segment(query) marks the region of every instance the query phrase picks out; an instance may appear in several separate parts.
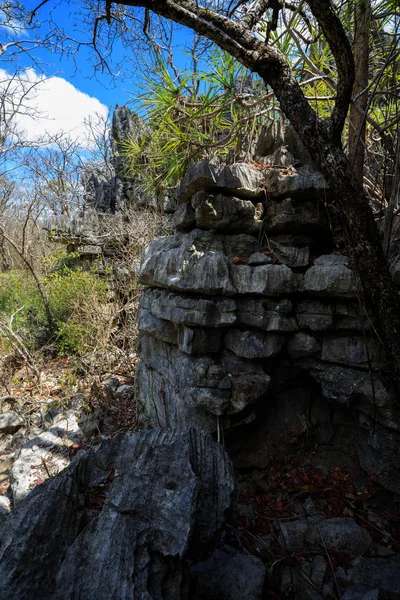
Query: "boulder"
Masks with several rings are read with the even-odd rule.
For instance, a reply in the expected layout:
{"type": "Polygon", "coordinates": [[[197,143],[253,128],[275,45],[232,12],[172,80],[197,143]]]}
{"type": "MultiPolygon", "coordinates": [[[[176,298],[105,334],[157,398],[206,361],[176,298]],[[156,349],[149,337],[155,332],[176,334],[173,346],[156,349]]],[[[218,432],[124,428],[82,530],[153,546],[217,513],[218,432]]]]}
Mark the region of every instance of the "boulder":
{"type": "Polygon", "coordinates": [[[9,514],[0,519],[0,599],[17,598],[21,600],[71,600],[78,597],[84,600],[131,600],[141,598],[167,598],[178,600],[189,600],[187,556],[201,558],[214,541],[233,499],[234,483],[231,463],[222,447],[198,431],[182,432],[154,430],[115,437],[94,450],[81,453],[68,469],[37,488],[9,514]]]}
{"type": "Polygon", "coordinates": [[[280,522],[279,527],[282,539],[283,546],[287,552],[303,552],[305,547],[305,538],[308,531],[308,522],[301,520],[297,520],[290,522],[280,522]]]}
{"type": "Polygon", "coordinates": [[[10,471],[10,479],[14,502],[18,503],[22,500],[39,484],[52,475],[67,467],[71,459],[70,447],[82,440],[83,433],[79,426],[76,415],[72,412],[61,414],[56,416],[49,431],[43,432],[26,442],[19,451],[10,471]]]}
{"type": "Polygon", "coordinates": [[[215,551],[210,558],[203,562],[199,562],[193,565],[190,570],[191,580],[190,600],[259,600],[263,599],[263,589],[266,569],[262,561],[254,556],[241,553],[231,546],[226,546],[215,551]]]}
{"type": "Polygon", "coordinates": [[[318,555],[314,557],[313,562],[311,574],[311,579],[314,584],[318,590],[322,591],[325,575],[327,571],[327,564],[323,556],[318,555]]]}
{"type": "Polygon", "coordinates": [[[372,539],[367,530],[361,527],[351,518],[338,518],[324,519],[309,523],[309,529],[306,535],[306,540],[314,547],[327,548],[334,547],[337,552],[344,552],[353,556],[357,556],[365,554],[372,544],[372,539]]]}
{"type": "MultiPolygon", "coordinates": [[[[352,563],[352,568],[345,573],[343,569],[337,568],[336,575],[339,584],[351,585],[351,590],[357,586],[364,587],[364,595],[368,591],[377,590],[381,593],[378,597],[387,600],[398,600],[400,597],[400,580],[399,576],[400,570],[400,555],[398,554],[391,557],[385,558],[370,558],[364,557],[356,558],[352,563]]],[[[368,600],[363,596],[361,596],[362,600],[368,600]]]]}
{"type": "Polygon", "coordinates": [[[360,527],[352,518],[338,518],[326,519],[321,515],[306,519],[279,523],[280,532],[281,532],[283,545],[288,552],[302,552],[308,543],[311,548],[317,549],[334,547],[337,552],[345,552],[351,555],[356,556],[365,554],[372,544],[372,539],[367,530],[360,527]]]}
{"type": "Polygon", "coordinates": [[[355,275],[348,265],[348,261],[347,257],[336,255],[324,255],[316,259],[314,266],[307,270],[304,277],[304,291],[318,295],[324,295],[328,297],[355,297],[357,288],[355,275]]]}
{"type": "Polygon", "coordinates": [[[19,414],[14,411],[8,411],[0,414],[0,434],[13,434],[24,425],[24,420],[19,414]]]}

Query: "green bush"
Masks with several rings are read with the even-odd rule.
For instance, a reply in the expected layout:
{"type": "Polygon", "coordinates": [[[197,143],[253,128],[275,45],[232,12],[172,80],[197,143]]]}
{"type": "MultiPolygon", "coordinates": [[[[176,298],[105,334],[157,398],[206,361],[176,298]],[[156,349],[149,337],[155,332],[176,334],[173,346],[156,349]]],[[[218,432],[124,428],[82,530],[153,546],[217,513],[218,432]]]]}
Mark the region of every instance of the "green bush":
{"type": "Polygon", "coordinates": [[[44,281],[46,294],[48,299],[50,310],[54,320],[56,331],[58,350],[63,353],[82,353],[85,349],[94,347],[97,337],[101,334],[101,330],[105,325],[105,314],[104,307],[107,302],[107,283],[91,272],[86,272],[79,269],[73,271],[66,267],[60,271],[50,274],[44,281]]]}
{"type": "Polygon", "coordinates": [[[34,346],[38,331],[43,329],[46,325],[47,321],[42,299],[38,291],[36,284],[31,276],[22,270],[14,270],[0,274],[0,319],[9,325],[10,316],[14,315],[12,326],[14,330],[18,332],[28,346],[34,346]]]}
{"type": "Polygon", "coordinates": [[[0,274],[0,315],[10,315],[20,308],[20,306],[25,303],[22,301],[26,299],[27,285],[26,275],[23,271],[14,270],[0,274]]]}
{"type": "Polygon", "coordinates": [[[42,263],[45,269],[46,273],[59,273],[63,275],[67,275],[72,271],[77,269],[78,265],[77,259],[80,257],[79,252],[67,252],[64,247],[57,247],[49,256],[42,259],[42,263]]]}
{"type": "Polygon", "coordinates": [[[8,325],[12,314],[16,313],[13,322],[13,330],[20,335],[25,344],[32,349],[51,339],[55,340],[56,349],[61,353],[74,353],[78,354],[95,347],[107,324],[108,290],[107,283],[91,272],[83,271],[79,268],[73,269],[75,257],[68,255],[63,251],[58,250],[45,260],[44,266],[50,274],[40,280],[52,316],[53,324],[49,325],[43,301],[36,284],[31,275],[25,271],[15,270],[0,274],[0,319],[8,325]]]}

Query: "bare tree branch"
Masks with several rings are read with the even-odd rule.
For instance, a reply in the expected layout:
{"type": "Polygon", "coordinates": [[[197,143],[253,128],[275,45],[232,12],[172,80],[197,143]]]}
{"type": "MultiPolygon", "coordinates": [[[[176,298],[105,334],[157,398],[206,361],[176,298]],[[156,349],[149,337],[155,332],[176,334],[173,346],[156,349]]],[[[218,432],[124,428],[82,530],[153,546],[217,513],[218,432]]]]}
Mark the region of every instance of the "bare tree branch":
{"type": "Polygon", "coordinates": [[[330,47],[336,62],[338,72],[337,95],[334,109],[330,118],[330,124],[331,134],[334,140],[339,143],[347,115],[348,110],[351,100],[352,91],[354,80],[354,60],[349,41],[341,23],[334,11],[332,5],[331,0],[308,0],[308,3],[314,16],[317,20],[321,27],[330,47]]]}

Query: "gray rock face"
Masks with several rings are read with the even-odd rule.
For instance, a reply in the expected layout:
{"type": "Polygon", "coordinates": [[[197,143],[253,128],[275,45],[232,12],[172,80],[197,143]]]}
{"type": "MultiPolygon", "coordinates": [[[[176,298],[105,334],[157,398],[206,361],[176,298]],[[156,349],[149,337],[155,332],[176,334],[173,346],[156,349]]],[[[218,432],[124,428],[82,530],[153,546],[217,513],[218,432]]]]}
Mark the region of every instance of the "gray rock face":
{"type": "Polygon", "coordinates": [[[360,427],[362,427],[364,435],[357,449],[358,458],[362,467],[366,472],[377,475],[379,483],[386,488],[398,494],[400,493],[399,469],[398,467],[400,458],[400,433],[387,427],[387,423],[383,426],[379,424],[374,425],[373,418],[361,415],[359,421],[360,427]]]}
{"type": "Polygon", "coordinates": [[[195,292],[202,294],[214,294],[233,295],[236,291],[230,279],[230,263],[223,250],[223,241],[222,236],[214,236],[210,233],[195,230],[187,235],[178,234],[170,238],[158,239],[148,245],[144,253],[139,278],[142,283],[155,287],[163,287],[178,291],[195,292]]]}
{"type": "Polygon", "coordinates": [[[344,263],[347,263],[346,257],[342,257],[336,256],[334,260],[330,254],[323,262],[321,259],[326,257],[320,257],[318,262],[306,272],[304,280],[304,291],[319,295],[323,295],[327,297],[355,297],[356,293],[356,280],[353,271],[344,263]]]}
{"type": "Polygon", "coordinates": [[[271,379],[260,366],[231,355],[214,355],[210,354],[199,357],[181,352],[176,346],[159,341],[156,345],[150,336],[141,335],[138,348],[141,358],[135,380],[138,418],[148,426],[188,427],[195,426],[210,432],[216,429],[216,417],[219,416],[239,413],[249,406],[255,405],[264,398],[268,390],[271,379]]]}
{"type": "Polygon", "coordinates": [[[13,464],[9,474],[14,501],[16,504],[23,500],[37,484],[42,474],[46,477],[46,471],[43,465],[44,460],[48,471],[54,474],[67,467],[70,461],[70,455],[68,448],[82,439],[83,433],[78,424],[76,414],[55,416],[54,422],[48,431],[42,433],[25,443],[19,451],[16,459],[13,464]]]}
{"type": "Polygon", "coordinates": [[[390,600],[397,600],[400,596],[400,580],[399,576],[400,570],[400,554],[386,559],[378,558],[368,558],[364,557],[353,560],[353,566],[346,575],[342,569],[337,569],[336,573],[339,583],[354,584],[352,589],[358,586],[364,586],[364,595],[367,590],[379,590],[380,593],[379,598],[384,598],[390,600]]]}
{"type": "Polygon", "coordinates": [[[372,390],[371,378],[368,371],[356,370],[344,365],[329,365],[315,362],[312,368],[312,374],[321,385],[324,396],[332,402],[345,403],[350,396],[360,395],[366,398],[372,407],[375,398],[375,403],[379,410],[390,405],[393,397],[390,389],[390,385],[380,377],[374,374],[374,390],[372,390]]]}
{"type": "MultiPolygon", "coordinates": [[[[367,350],[364,338],[363,337],[325,337],[322,344],[321,359],[330,362],[341,363],[353,365],[358,365],[367,367],[367,350]]],[[[384,350],[381,343],[376,339],[369,339],[367,343],[371,364],[376,368],[385,368],[386,362],[386,358],[384,350]]]]}
{"type": "MultiPolygon", "coordinates": [[[[255,218],[255,207],[251,201],[231,197],[220,194],[216,195],[208,194],[204,191],[199,191],[192,198],[191,203],[195,213],[195,222],[197,227],[213,230],[223,230],[228,233],[233,232],[256,232],[258,227],[255,218]]],[[[259,220],[258,225],[262,225],[259,220]]]]}
{"type": "Polygon", "coordinates": [[[262,127],[255,150],[256,156],[268,159],[273,158],[272,164],[276,164],[276,155],[280,150],[285,149],[292,157],[290,164],[296,163],[297,164],[313,166],[312,160],[308,152],[305,148],[292,126],[284,125],[282,121],[274,121],[262,127]]]}
{"type": "Polygon", "coordinates": [[[178,231],[183,231],[195,229],[196,225],[195,211],[190,203],[185,203],[180,205],[179,205],[174,213],[173,219],[175,227],[178,231]]]}
{"type": "Polygon", "coordinates": [[[141,308],[149,310],[155,317],[168,320],[178,325],[185,325],[189,327],[226,327],[235,323],[237,319],[236,314],[236,304],[234,300],[225,298],[217,298],[209,299],[188,297],[157,289],[145,289],[141,295],[140,304],[141,308]]]}
{"type": "MultiPolygon", "coordinates": [[[[138,137],[139,131],[139,119],[125,106],[117,106],[114,111],[112,121],[111,137],[112,141],[112,152],[114,160],[119,154],[119,148],[118,144],[133,136],[138,137]]],[[[115,165],[116,170],[118,165],[115,165]]]]}
{"type": "Polygon", "coordinates": [[[205,161],[201,161],[190,166],[181,182],[178,197],[180,203],[188,202],[196,193],[202,190],[209,192],[222,192],[230,196],[246,199],[262,199],[266,192],[270,197],[279,198],[291,195],[303,197],[315,194],[317,190],[324,190],[325,184],[322,175],[308,166],[304,166],[298,169],[276,168],[256,168],[244,163],[235,163],[229,166],[218,166],[205,161]]]}
{"type": "Polygon", "coordinates": [[[327,225],[327,221],[326,210],[322,202],[317,200],[313,201],[297,200],[290,198],[286,198],[279,202],[273,202],[267,206],[266,217],[266,226],[268,233],[275,234],[290,231],[294,233],[309,233],[326,229],[327,225]]]}
{"type": "Polygon", "coordinates": [[[290,196],[295,196],[298,198],[311,197],[315,196],[318,191],[323,194],[326,186],[323,177],[320,173],[315,171],[310,166],[306,165],[297,169],[294,168],[290,169],[273,169],[267,170],[265,177],[265,186],[267,194],[274,198],[282,198],[290,196]]]}
{"type": "Polygon", "coordinates": [[[270,264],[272,261],[271,257],[266,255],[266,254],[259,252],[255,252],[257,253],[252,254],[248,260],[248,265],[251,266],[258,266],[268,264],[270,264]]]}
{"type": "Polygon", "coordinates": [[[317,353],[320,351],[321,347],[320,343],[316,340],[314,336],[304,333],[297,333],[290,340],[288,344],[287,351],[290,357],[297,358],[312,355],[317,353]]]}
{"type": "Polygon", "coordinates": [[[297,304],[296,307],[297,320],[300,327],[314,331],[323,331],[332,327],[333,321],[334,307],[330,304],[323,303],[315,300],[313,301],[302,301],[297,304]]]}
{"type": "Polygon", "coordinates": [[[177,198],[180,203],[188,202],[196,193],[203,190],[208,191],[223,191],[231,196],[248,199],[258,199],[263,197],[264,193],[264,177],[262,172],[244,163],[236,163],[230,166],[218,166],[205,161],[201,161],[190,166],[181,182],[177,198]]]}
{"type": "Polygon", "coordinates": [[[39,487],[8,516],[3,516],[0,523],[0,599],[17,598],[21,600],[66,600],[78,597],[87,600],[131,600],[139,598],[189,599],[188,572],[184,560],[188,552],[199,555],[211,543],[223,522],[225,513],[231,506],[234,488],[231,464],[222,447],[203,434],[193,431],[188,433],[154,430],[115,438],[93,451],[81,454],[67,470],[39,487]]]}
{"type": "Polygon", "coordinates": [[[19,414],[14,411],[11,411],[0,414],[0,433],[5,434],[10,434],[14,433],[23,426],[24,422],[23,418],[19,414]]]}
{"type": "Polygon", "coordinates": [[[165,342],[174,344],[178,344],[178,329],[176,325],[170,321],[157,318],[148,310],[142,306],[139,308],[137,320],[140,331],[153,336],[158,339],[165,342]]]}
{"type": "Polygon", "coordinates": [[[177,345],[179,349],[188,354],[200,354],[217,352],[220,347],[221,335],[221,331],[218,329],[193,328],[182,325],[177,325],[170,321],[159,319],[142,306],[138,312],[138,324],[140,331],[144,332],[164,342],[177,345]]]}
{"type": "Polygon", "coordinates": [[[277,302],[265,299],[240,298],[236,300],[238,309],[237,314],[239,324],[269,331],[286,332],[296,331],[298,328],[295,317],[290,314],[292,310],[292,303],[287,299],[278,300],[277,302]]]}
{"type": "Polygon", "coordinates": [[[218,351],[221,345],[221,331],[218,329],[207,329],[183,327],[179,329],[178,338],[178,348],[183,352],[190,354],[202,354],[219,352],[218,351]]]}
{"type": "Polygon", "coordinates": [[[261,600],[265,576],[265,567],[262,561],[254,556],[242,554],[232,547],[226,546],[216,551],[207,561],[195,564],[191,569],[191,576],[192,582],[190,596],[192,600],[261,600]]]}
{"type": "Polygon", "coordinates": [[[291,269],[285,265],[266,265],[255,267],[249,267],[246,265],[235,265],[231,272],[232,274],[232,281],[237,294],[249,294],[267,296],[276,296],[290,294],[296,292],[298,288],[298,281],[291,269]]]}
{"type": "Polygon", "coordinates": [[[292,271],[284,265],[265,265],[254,267],[235,263],[232,252],[236,241],[239,251],[242,244],[249,253],[246,258],[253,254],[255,239],[231,235],[227,237],[198,230],[194,230],[186,235],[177,233],[174,237],[159,238],[147,246],[144,254],[140,272],[141,283],[151,286],[192,293],[215,295],[221,294],[229,296],[249,294],[271,296],[294,293],[297,288],[297,281],[292,271]]]}
{"type": "Polygon", "coordinates": [[[80,177],[83,189],[83,197],[86,207],[94,209],[98,213],[110,213],[114,214],[131,204],[148,204],[154,207],[156,203],[154,198],[143,198],[135,181],[126,175],[125,160],[121,153],[121,142],[129,138],[140,139],[145,130],[144,125],[136,114],[130,111],[126,106],[116,107],[113,116],[110,134],[111,150],[109,161],[103,165],[85,170],[80,177]]]}
{"type": "Polygon", "coordinates": [[[274,256],[276,256],[280,262],[287,265],[291,267],[304,267],[308,265],[310,260],[310,250],[308,246],[299,247],[295,247],[278,243],[271,238],[269,242],[272,249],[274,256]]]}
{"type": "Polygon", "coordinates": [[[224,336],[224,347],[233,352],[238,356],[249,359],[266,358],[276,356],[282,349],[284,342],[284,337],[274,333],[270,333],[266,334],[259,332],[243,331],[235,329],[229,329],[224,336]]]}

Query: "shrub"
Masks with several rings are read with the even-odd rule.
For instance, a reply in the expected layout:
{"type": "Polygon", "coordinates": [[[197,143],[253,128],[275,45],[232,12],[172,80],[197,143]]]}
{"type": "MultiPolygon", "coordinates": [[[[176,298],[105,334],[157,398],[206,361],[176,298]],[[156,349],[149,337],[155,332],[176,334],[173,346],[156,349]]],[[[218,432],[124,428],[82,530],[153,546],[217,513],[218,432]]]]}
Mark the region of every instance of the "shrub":
{"type": "Polygon", "coordinates": [[[59,351],[63,353],[81,353],[96,346],[98,337],[102,334],[102,330],[106,327],[107,315],[107,283],[91,272],[86,272],[79,269],[73,271],[67,267],[49,275],[44,282],[50,308],[55,324],[57,340],[56,344],[59,351]]]}
{"type": "Polygon", "coordinates": [[[0,273],[0,319],[8,323],[12,315],[14,315],[12,328],[19,333],[29,347],[34,346],[38,331],[42,332],[47,323],[46,316],[42,300],[35,283],[32,278],[24,270],[13,270],[5,273],[0,273]]]}

